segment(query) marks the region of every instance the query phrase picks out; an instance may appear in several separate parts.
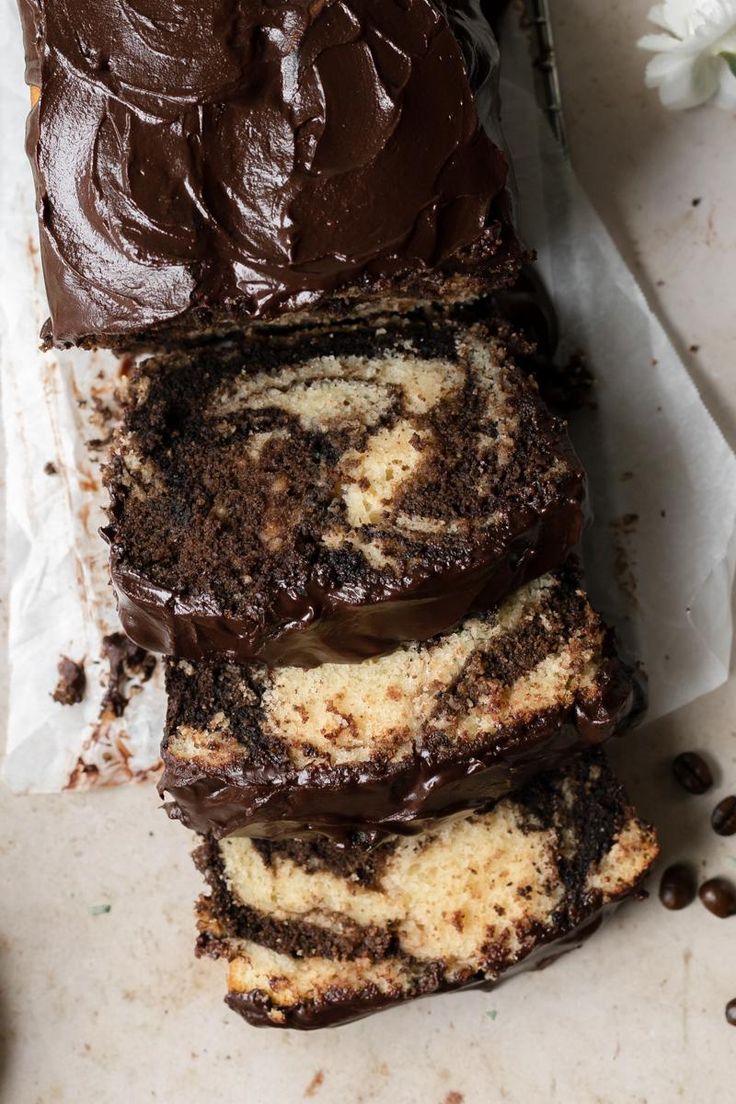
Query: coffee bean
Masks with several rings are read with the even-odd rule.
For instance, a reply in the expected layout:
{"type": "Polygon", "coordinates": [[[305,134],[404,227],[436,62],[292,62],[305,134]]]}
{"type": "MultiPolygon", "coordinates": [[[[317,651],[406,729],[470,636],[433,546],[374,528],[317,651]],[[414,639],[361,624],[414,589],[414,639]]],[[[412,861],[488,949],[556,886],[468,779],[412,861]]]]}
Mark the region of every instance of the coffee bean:
{"type": "Polygon", "coordinates": [[[726,1019],[729,1024],[736,1027],[736,997],[735,999],[730,1000],[726,1006],[725,1013],[726,1019]]]}
{"type": "Polygon", "coordinates": [[[686,864],[678,863],[670,866],[665,870],[660,881],[659,896],[661,903],[670,910],[680,910],[690,904],[696,896],[696,885],[694,876],[690,868],[686,864]]]}
{"type": "Polygon", "coordinates": [[[685,752],[678,755],[673,761],[672,768],[676,779],[683,788],[694,794],[703,794],[712,787],[713,783],[712,773],[706,761],[698,754],[694,752],[685,752]]]}
{"type": "Polygon", "coordinates": [[[722,836],[730,836],[736,833],[736,795],[729,795],[721,800],[714,809],[711,818],[711,823],[713,828],[716,833],[722,836]]]}
{"type": "Polygon", "coordinates": [[[731,882],[721,877],[716,877],[708,880],[701,885],[699,892],[700,899],[707,909],[720,918],[726,918],[736,914],[736,890],[731,882]]]}

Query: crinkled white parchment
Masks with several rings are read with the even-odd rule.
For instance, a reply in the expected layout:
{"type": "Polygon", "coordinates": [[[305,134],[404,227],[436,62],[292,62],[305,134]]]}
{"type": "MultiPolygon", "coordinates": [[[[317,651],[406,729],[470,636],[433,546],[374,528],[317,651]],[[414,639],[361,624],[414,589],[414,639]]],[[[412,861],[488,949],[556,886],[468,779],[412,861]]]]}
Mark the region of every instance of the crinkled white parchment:
{"type": "MultiPolygon", "coordinates": [[[[574,436],[589,473],[596,522],[587,537],[587,567],[591,594],[644,661],[650,675],[651,714],[663,714],[718,686],[727,676],[732,634],[730,598],[736,552],[736,460],[698,396],[692,381],[560,155],[529,88],[529,61],[522,34],[505,42],[504,119],[520,185],[522,218],[527,240],[540,251],[540,265],[558,306],[567,347],[584,350],[595,373],[598,410],[575,418],[574,436]]],[[[99,461],[101,447],[87,444],[106,435],[120,363],[108,353],[38,352],[38,334],[46,313],[37,247],[32,183],[22,144],[29,94],[23,83],[21,38],[14,0],[0,0],[0,114],[3,154],[0,166],[0,322],[3,428],[6,453],[6,554],[9,629],[8,654],[9,704],[4,779],[14,791],[44,791],[138,779],[156,769],[164,709],[160,664],[153,679],[132,696],[123,718],[100,718],[106,667],[100,660],[102,636],[118,627],[107,574],[107,551],[96,531],[103,521],[99,461]],[[83,702],[62,707],[51,699],[60,655],[85,661],[88,683],[83,702]],[[50,461],[59,474],[45,474],[50,461]]]]}
{"type": "Polygon", "coordinates": [[[527,242],[537,249],[542,277],[553,295],[562,337],[561,357],[581,349],[595,377],[595,411],[585,410],[571,420],[572,437],[588,474],[594,524],[587,531],[584,550],[588,588],[595,605],[615,624],[630,653],[642,659],[649,678],[649,719],[665,714],[720,686],[728,677],[733,634],[731,598],[736,560],[736,457],[704,405],[689,374],[565,160],[534,97],[527,43],[514,18],[504,26],[501,91],[504,127],[519,187],[521,228],[527,242]]]}
{"type": "Polygon", "coordinates": [[[14,791],[49,791],[143,778],[158,766],[165,703],[160,666],[144,686],[133,679],[127,689],[131,699],[122,717],[109,717],[102,707],[108,665],[101,659],[103,635],[120,629],[108,578],[106,548],[97,531],[104,520],[100,473],[101,444],[110,428],[114,388],[121,364],[111,354],[74,352],[41,354],[38,333],[47,313],[38,252],[32,178],[24,151],[25,120],[29,107],[29,92],[23,81],[23,56],[19,21],[14,0],[0,0],[0,131],[3,153],[0,169],[0,362],[2,377],[2,425],[5,449],[5,561],[7,584],[8,654],[7,658],[8,710],[3,778],[14,791]],[[62,655],[84,662],[88,683],[82,703],[62,706],[50,697],[57,683],[57,665],[62,655]],[[53,464],[57,474],[46,474],[46,464],[53,464]]]}

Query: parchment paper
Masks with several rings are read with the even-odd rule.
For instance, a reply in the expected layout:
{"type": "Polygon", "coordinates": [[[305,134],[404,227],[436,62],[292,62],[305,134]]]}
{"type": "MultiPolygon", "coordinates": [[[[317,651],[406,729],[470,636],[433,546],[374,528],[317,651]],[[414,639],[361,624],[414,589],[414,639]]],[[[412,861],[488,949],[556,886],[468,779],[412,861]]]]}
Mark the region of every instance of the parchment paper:
{"type": "MultiPolygon", "coordinates": [[[[617,625],[629,649],[642,658],[650,676],[651,716],[659,716],[717,687],[727,676],[732,636],[731,593],[736,555],[736,461],[674,350],[566,164],[533,97],[526,39],[516,28],[504,42],[504,121],[520,187],[522,226],[528,242],[539,251],[541,268],[560,313],[566,352],[583,350],[596,377],[596,409],[574,417],[573,435],[589,474],[595,523],[586,537],[588,583],[595,602],[617,625]]],[[[96,532],[103,519],[99,467],[102,445],[114,418],[113,389],[122,366],[109,353],[39,353],[37,335],[46,313],[37,249],[32,180],[22,146],[27,103],[15,0],[0,0],[0,40],[4,64],[0,78],[3,160],[0,164],[0,223],[4,247],[0,263],[0,330],[6,491],[5,546],[9,604],[7,744],[2,776],[14,791],[49,791],[139,779],[156,770],[164,707],[160,665],[149,683],[131,687],[130,703],[122,718],[100,716],[106,669],[100,658],[103,635],[117,628],[104,547],[96,532]],[[78,706],[62,706],[51,699],[60,654],[86,663],[87,695],[78,706]],[[50,461],[58,474],[45,474],[50,461]]]]}

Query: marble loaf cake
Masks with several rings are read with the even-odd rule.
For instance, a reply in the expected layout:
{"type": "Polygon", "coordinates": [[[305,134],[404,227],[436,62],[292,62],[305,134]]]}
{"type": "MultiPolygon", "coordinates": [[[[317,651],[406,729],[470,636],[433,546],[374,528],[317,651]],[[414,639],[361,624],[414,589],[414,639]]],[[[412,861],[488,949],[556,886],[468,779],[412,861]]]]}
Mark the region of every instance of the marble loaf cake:
{"type": "Polygon", "coordinates": [[[237,837],[205,844],[195,856],[211,888],[198,904],[199,953],[225,958],[229,962],[227,1003],[253,1024],[307,1029],[344,1022],[410,999],[447,990],[493,985],[511,971],[547,962],[591,934],[604,911],[636,890],[658,853],[654,831],[638,819],[600,754],[580,758],[561,773],[543,776],[513,798],[504,799],[491,812],[444,824],[418,837],[398,838],[374,851],[338,848],[327,842],[260,841],[237,837]]]}
{"type": "Polygon", "coordinates": [[[351,661],[391,651],[401,641],[426,639],[456,626],[470,611],[492,606],[527,581],[561,565],[580,538],[585,479],[562,422],[547,412],[534,387],[515,367],[501,338],[483,326],[451,327],[407,322],[375,331],[363,327],[284,333],[148,359],[127,380],[126,416],[109,464],[111,572],[124,629],[139,646],[192,660],[215,656],[287,666],[351,661]]]}
{"type": "Polygon", "coordinates": [[[467,618],[456,632],[422,643],[403,644],[394,654],[354,665],[328,664],[308,670],[171,660],[167,674],[169,707],[162,753],[165,768],[160,787],[171,796],[168,811],[194,829],[220,836],[238,831],[259,837],[327,833],[338,839],[361,838],[365,846],[389,832],[416,832],[439,816],[488,805],[539,772],[625,728],[638,715],[642,695],[634,674],[616,657],[612,637],[588,603],[571,570],[527,584],[496,610],[467,618]]]}
{"type": "Polygon", "coordinates": [[[50,313],[43,338],[59,346],[165,344],[281,319],[291,321],[460,303],[513,280],[521,252],[509,221],[508,164],[497,131],[497,46],[475,0],[449,4],[441,0],[213,0],[176,4],[163,0],[133,6],[126,0],[19,0],[26,48],[26,79],[34,90],[27,145],[35,179],[42,260],[50,313]]]}

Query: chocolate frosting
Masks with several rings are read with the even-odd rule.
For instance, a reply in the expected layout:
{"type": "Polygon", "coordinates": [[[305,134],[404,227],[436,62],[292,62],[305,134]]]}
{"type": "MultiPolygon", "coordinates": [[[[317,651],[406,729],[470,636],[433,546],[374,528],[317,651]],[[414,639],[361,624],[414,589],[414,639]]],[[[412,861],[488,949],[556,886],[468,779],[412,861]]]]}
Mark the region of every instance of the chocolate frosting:
{"type": "Polygon", "coordinates": [[[193,601],[155,584],[121,561],[114,542],[114,525],[101,532],[111,543],[111,574],[122,624],[130,638],[148,650],[194,660],[212,657],[309,667],[328,662],[352,662],[391,651],[402,640],[424,640],[455,627],[471,611],[489,609],[525,583],[559,566],[576,546],[582,533],[584,480],[577,464],[559,498],[542,509],[525,508],[507,520],[506,536],[495,540],[471,562],[417,578],[401,578],[394,588],[364,593],[354,585],[337,591],[328,579],[312,573],[306,588],[298,593],[285,587],[267,624],[262,616],[238,616],[216,608],[213,599],[193,601]]]}
{"type": "Polygon", "coordinates": [[[463,259],[471,268],[489,261],[499,246],[499,217],[505,218],[507,161],[489,134],[495,97],[496,44],[474,0],[443,4],[422,0],[293,0],[286,2],[215,0],[173,6],[164,0],[113,0],[103,5],[76,0],[21,0],[27,55],[27,79],[43,89],[29,122],[28,149],[35,172],[44,270],[51,313],[49,339],[60,345],[137,333],[188,316],[196,324],[230,312],[250,321],[308,307],[345,284],[372,286],[463,259]]]}
{"type": "Polygon", "coordinates": [[[196,831],[221,837],[237,832],[256,837],[327,835],[347,845],[358,838],[364,846],[379,844],[390,834],[411,834],[423,830],[438,817],[487,808],[540,773],[563,763],[574,753],[599,744],[636,723],[645,707],[644,680],[615,656],[610,636],[606,645],[608,655],[601,668],[594,695],[567,708],[550,709],[513,733],[500,732],[491,744],[464,755],[433,749],[420,751],[394,769],[379,763],[359,768],[347,766],[324,772],[255,767],[243,761],[205,770],[194,762],[177,759],[162,748],[164,770],[158,790],[172,799],[165,807],[168,814],[196,831]]]}

